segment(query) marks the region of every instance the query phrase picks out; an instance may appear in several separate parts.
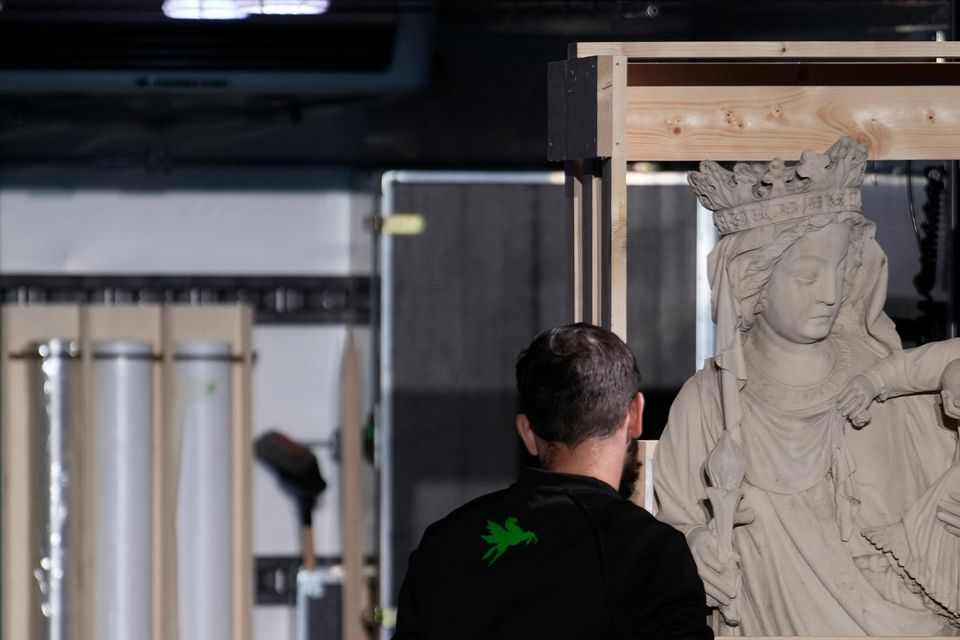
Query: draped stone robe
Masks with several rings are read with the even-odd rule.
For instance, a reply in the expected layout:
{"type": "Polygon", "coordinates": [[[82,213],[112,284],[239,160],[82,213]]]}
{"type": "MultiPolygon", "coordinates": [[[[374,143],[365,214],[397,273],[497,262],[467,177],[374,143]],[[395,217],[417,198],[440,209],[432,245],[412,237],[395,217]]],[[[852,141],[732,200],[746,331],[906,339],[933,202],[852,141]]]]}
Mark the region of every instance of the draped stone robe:
{"type": "MultiPolygon", "coordinates": [[[[956,434],[944,425],[936,393],[924,393],[939,389],[939,377],[947,363],[960,355],[960,342],[950,341],[907,351],[898,350],[882,360],[858,338],[837,328],[828,339],[837,363],[827,379],[809,388],[781,385],[764,374],[762,363],[746,360],[749,377],[739,395],[742,408],[740,438],[747,465],[743,502],[755,512],[755,522],[734,529],[734,544],[743,570],[739,627],[728,627],[715,615],[715,630],[721,635],[897,635],[920,636],[960,634],[905,574],[889,550],[878,549],[862,532],[900,524],[910,509],[925,499],[950,466],[956,445],[956,434]],[[862,429],[855,429],[835,411],[835,400],[852,375],[865,371],[872,380],[882,380],[885,401],[871,405],[872,422],[862,429]]],[[[711,359],[683,387],[672,407],[667,427],[657,449],[655,484],[661,519],[685,533],[709,521],[704,463],[724,429],[716,365],[711,359]]]]}

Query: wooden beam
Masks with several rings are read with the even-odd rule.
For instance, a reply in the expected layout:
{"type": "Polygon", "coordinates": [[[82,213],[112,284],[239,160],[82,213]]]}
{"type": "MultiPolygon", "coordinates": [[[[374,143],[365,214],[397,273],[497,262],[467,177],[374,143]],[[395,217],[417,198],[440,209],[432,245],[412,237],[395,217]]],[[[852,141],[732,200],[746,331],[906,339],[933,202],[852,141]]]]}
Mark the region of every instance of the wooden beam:
{"type": "Polygon", "coordinates": [[[548,160],[555,161],[603,157],[610,157],[616,154],[617,133],[614,129],[614,124],[620,116],[617,110],[626,82],[626,59],[619,56],[601,56],[596,58],[569,60],[551,63],[548,68],[548,160]]]}
{"type": "Polygon", "coordinates": [[[364,541],[363,529],[364,513],[363,488],[363,444],[362,387],[359,358],[352,330],[347,329],[341,365],[340,424],[341,537],[343,577],[341,593],[342,640],[364,640],[368,635],[363,624],[363,605],[366,582],[363,559],[364,541]]]}
{"type": "Polygon", "coordinates": [[[688,87],[627,88],[626,160],[688,161],[711,160],[767,160],[773,157],[796,158],[807,148],[826,149],[844,134],[870,143],[871,159],[938,159],[955,158],[960,148],[960,86],[929,87],[922,91],[911,87],[785,86],[692,86],[688,87]]]}
{"type": "Polygon", "coordinates": [[[589,267],[590,289],[590,314],[587,320],[593,324],[603,326],[603,297],[602,274],[607,265],[603,248],[603,236],[604,232],[603,223],[603,211],[604,205],[601,161],[597,160],[594,163],[594,170],[591,174],[590,233],[590,262],[589,267]]]}
{"type": "Polygon", "coordinates": [[[608,327],[624,341],[627,341],[627,235],[626,162],[622,154],[604,161],[604,210],[609,214],[604,216],[604,233],[606,233],[604,275],[606,312],[603,317],[604,325],[608,327]]]}
{"type": "Polygon", "coordinates": [[[627,60],[621,56],[598,57],[599,78],[602,82],[598,90],[598,122],[602,127],[600,136],[609,150],[609,156],[603,165],[603,231],[606,235],[604,245],[604,302],[605,312],[602,316],[603,325],[608,327],[623,340],[627,341],[627,249],[626,152],[627,60]],[[605,138],[609,131],[609,141],[605,138]]]}
{"type": "Polygon", "coordinates": [[[584,220],[584,203],[583,196],[584,164],[582,160],[573,160],[566,163],[565,171],[566,175],[566,194],[570,208],[569,212],[572,217],[573,264],[572,266],[573,308],[572,322],[582,322],[584,318],[584,260],[583,242],[584,220]]]}
{"type": "Polygon", "coordinates": [[[634,59],[746,59],[796,59],[800,58],[815,59],[915,59],[960,58],[960,42],[867,41],[863,42],[809,41],[804,42],[788,41],[759,41],[755,42],[733,41],[714,41],[710,42],[587,42],[574,45],[575,58],[583,58],[605,55],[619,55],[634,59]]]}
{"type": "Polygon", "coordinates": [[[624,90],[626,83],[627,61],[621,56],[600,56],[596,59],[596,94],[595,103],[597,137],[595,157],[611,157],[622,153],[623,128],[622,115],[625,104],[624,90]]]}

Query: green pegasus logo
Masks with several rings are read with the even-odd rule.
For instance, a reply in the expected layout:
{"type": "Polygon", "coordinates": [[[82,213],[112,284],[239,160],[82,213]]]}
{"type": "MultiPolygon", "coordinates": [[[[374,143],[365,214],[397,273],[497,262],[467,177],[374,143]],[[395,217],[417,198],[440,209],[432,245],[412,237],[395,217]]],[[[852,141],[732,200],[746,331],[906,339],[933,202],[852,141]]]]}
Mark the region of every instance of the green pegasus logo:
{"type": "Polygon", "coordinates": [[[517,517],[507,517],[503,526],[488,519],[486,526],[489,533],[481,536],[484,541],[492,545],[483,556],[481,560],[489,560],[488,567],[493,565],[505,552],[509,547],[518,545],[522,543],[526,545],[538,542],[538,538],[534,532],[524,531],[517,525],[517,517]]]}

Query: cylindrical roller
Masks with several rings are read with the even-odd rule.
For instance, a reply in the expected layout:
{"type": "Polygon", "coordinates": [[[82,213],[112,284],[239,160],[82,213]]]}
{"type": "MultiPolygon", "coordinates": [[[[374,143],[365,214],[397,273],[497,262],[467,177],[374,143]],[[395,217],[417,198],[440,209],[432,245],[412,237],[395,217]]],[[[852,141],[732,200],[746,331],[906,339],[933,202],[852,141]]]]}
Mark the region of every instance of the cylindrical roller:
{"type": "Polygon", "coordinates": [[[230,410],[231,405],[230,382],[231,364],[229,343],[216,342],[182,342],[176,344],[174,354],[178,396],[177,409],[180,422],[180,470],[177,499],[177,517],[179,640],[231,640],[231,567],[230,410]]]}
{"type": "Polygon", "coordinates": [[[98,640],[125,640],[150,637],[151,559],[151,465],[152,365],[151,348],[148,343],[135,341],[98,342],[93,348],[92,392],[93,412],[92,434],[95,447],[95,496],[92,522],[95,529],[94,585],[95,589],[94,637],[98,640]]]}
{"type": "Polygon", "coordinates": [[[68,577],[75,565],[74,551],[71,547],[70,522],[72,509],[70,475],[74,471],[72,445],[76,420],[76,409],[73,404],[73,388],[77,371],[77,346],[71,342],[55,339],[35,345],[35,352],[38,357],[35,379],[36,418],[32,441],[32,464],[34,479],[33,526],[36,537],[34,573],[39,590],[38,632],[40,640],[68,640],[68,577]]]}

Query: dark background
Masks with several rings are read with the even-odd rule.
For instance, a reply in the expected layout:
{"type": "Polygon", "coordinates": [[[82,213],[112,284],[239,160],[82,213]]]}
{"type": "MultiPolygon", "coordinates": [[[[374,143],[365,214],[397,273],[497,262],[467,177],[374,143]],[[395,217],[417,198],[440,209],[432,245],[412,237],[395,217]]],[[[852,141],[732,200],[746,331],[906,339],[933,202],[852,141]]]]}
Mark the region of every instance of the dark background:
{"type": "Polygon", "coordinates": [[[599,40],[932,40],[938,30],[951,37],[952,3],[945,0],[384,0],[334,0],[327,15],[303,18],[259,17],[236,22],[166,20],[159,10],[160,0],[4,0],[0,14],[0,164],[66,162],[176,166],[183,164],[329,164],[371,168],[464,166],[545,168],[546,63],[564,58],[569,42],[599,40]],[[246,82],[240,75],[259,72],[260,80],[246,82]]]}

